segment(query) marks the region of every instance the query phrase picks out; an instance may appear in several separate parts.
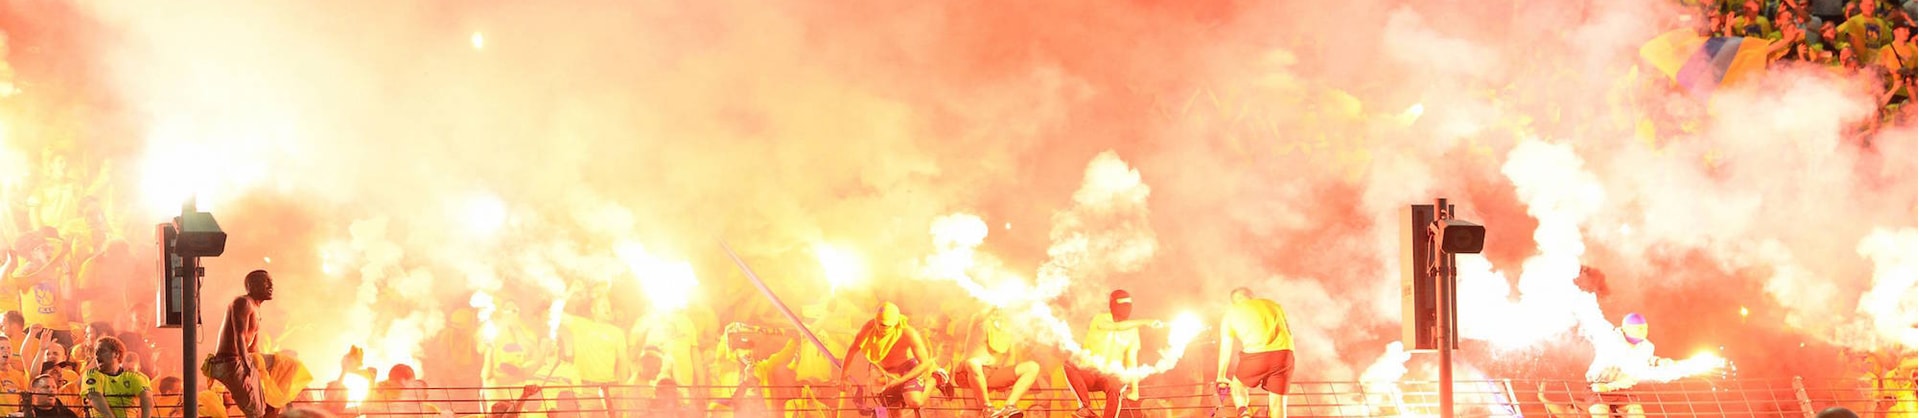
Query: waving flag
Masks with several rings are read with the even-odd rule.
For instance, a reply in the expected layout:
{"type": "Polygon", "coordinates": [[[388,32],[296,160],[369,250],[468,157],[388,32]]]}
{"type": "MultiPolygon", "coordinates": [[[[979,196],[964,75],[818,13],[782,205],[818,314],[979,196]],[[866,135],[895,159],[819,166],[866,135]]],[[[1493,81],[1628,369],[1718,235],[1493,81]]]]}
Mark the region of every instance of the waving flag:
{"type": "Polygon", "coordinates": [[[1697,95],[1709,95],[1722,86],[1733,85],[1763,72],[1766,68],[1769,43],[1766,39],[1745,37],[1704,37],[1688,28],[1666,33],[1644,44],[1640,50],[1641,57],[1685,89],[1697,95]]]}

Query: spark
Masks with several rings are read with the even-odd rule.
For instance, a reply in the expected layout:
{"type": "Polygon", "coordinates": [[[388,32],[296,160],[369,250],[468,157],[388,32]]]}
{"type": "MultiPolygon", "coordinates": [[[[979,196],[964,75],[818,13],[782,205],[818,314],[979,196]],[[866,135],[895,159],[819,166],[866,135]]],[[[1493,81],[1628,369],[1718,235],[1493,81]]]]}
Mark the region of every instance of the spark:
{"type": "Polygon", "coordinates": [[[1742,305],[1739,310],[1739,315],[1743,318],[1749,316],[1750,312],[1748,308],[1742,305]]]}
{"type": "Polygon", "coordinates": [[[1424,113],[1424,105],[1419,103],[1415,103],[1408,108],[1399,115],[1397,122],[1403,125],[1410,125],[1417,121],[1424,113]]]}
{"type": "Polygon", "coordinates": [[[481,32],[476,31],[471,34],[470,39],[470,43],[475,50],[482,50],[485,46],[485,39],[481,32]]]}
{"type": "Polygon", "coordinates": [[[829,244],[821,243],[813,245],[814,253],[833,292],[859,283],[865,280],[867,274],[863,261],[853,254],[835,247],[829,244]]]}
{"type": "Polygon", "coordinates": [[[263,257],[263,262],[267,264],[271,264],[271,257],[263,257]]]}

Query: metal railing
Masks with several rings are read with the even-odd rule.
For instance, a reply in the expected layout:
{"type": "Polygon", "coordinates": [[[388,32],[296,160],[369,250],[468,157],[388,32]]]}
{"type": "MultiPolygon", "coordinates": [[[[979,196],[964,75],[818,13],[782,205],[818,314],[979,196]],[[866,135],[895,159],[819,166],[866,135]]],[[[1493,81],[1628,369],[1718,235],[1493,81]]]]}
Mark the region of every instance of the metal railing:
{"type": "MultiPolygon", "coordinates": [[[[1848,407],[1863,417],[1915,417],[1915,380],[1793,379],[1694,379],[1668,383],[1642,384],[1625,393],[1625,400],[1609,398],[1617,403],[1638,405],[1647,417],[1809,417],[1818,410],[1833,406],[1848,407]]],[[[693,417],[830,417],[837,408],[843,416],[860,417],[854,409],[843,408],[838,401],[847,398],[834,387],[768,386],[736,395],[737,386],[648,387],[646,386],[547,386],[523,404],[520,413],[560,418],[693,417]]],[[[324,410],[343,417],[432,417],[488,414],[494,403],[518,400],[523,388],[438,387],[401,389],[374,389],[367,400],[347,401],[344,392],[310,388],[288,407],[324,410]]],[[[1437,382],[1406,381],[1393,383],[1297,382],[1290,386],[1289,417],[1389,417],[1438,415],[1437,382]]],[[[1457,417],[1586,417],[1598,399],[1583,382],[1556,380],[1462,380],[1455,383],[1457,417]]],[[[1140,400],[1127,405],[1125,415],[1147,417],[1238,416],[1230,406],[1223,409],[1211,384],[1190,383],[1142,386],[1140,400]]],[[[1068,417],[1079,406],[1075,395],[1067,388],[1037,387],[1029,391],[1022,404],[1026,417],[1068,417]]],[[[969,417],[982,415],[971,389],[955,388],[950,394],[930,387],[930,397],[922,412],[929,417],[969,417]]],[[[180,405],[180,395],[155,395],[156,416],[165,418],[180,405]]],[[[74,394],[58,394],[63,403],[83,417],[97,416],[74,394]]],[[[1254,416],[1264,416],[1265,396],[1257,392],[1251,398],[1254,416]]],[[[19,397],[0,403],[0,409],[18,416],[19,397]]],[[[1093,408],[1105,405],[1101,394],[1093,394],[1093,408]]],[[[242,417],[229,400],[227,417],[242,417]]],[[[1005,396],[997,390],[991,398],[1005,396]]]]}

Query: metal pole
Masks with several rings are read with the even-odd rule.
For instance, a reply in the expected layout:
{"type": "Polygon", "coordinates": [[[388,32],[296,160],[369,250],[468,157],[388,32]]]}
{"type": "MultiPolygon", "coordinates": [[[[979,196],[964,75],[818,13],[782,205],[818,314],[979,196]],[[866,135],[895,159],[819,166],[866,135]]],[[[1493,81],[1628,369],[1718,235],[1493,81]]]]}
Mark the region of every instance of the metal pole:
{"type": "Polygon", "coordinates": [[[842,361],[830,351],[804,323],[801,319],[790,310],[751,269],[731,248],[724,240],[721,244],[725,251],[750,280],[797,329],[831,362],[836,369],[843,368],[842,361]]]}
{"type": "Polygon", "coordinates": [[[198,417],[197,404],[193,395],[199,393],[199,368],[196,359],[197,350],[198,304],[198,276],[199,264],[198,257],[183,257],[183,267],[185,271],[182,287],[182,353],[183,367],[182,372],[183,388],[182,403],[183,417],[198,417]]]}
{"type": "MultiPolygon", "coordinates": [[[[197,330],[199,323],[199,294],[200,265],[198,257],[183,257],[182,267],[185,271],[180,274],[182,278],[182,310],[181,314],[182,330],[182,355],[183,367],[181,371],[183,386],[182,405],[182,418],[199,418],[196,394],[199,390],[199,365],[197,361],[197,330]]],[[[180,228],[183,219],[197,211],[196,199],[191,197],[183,204],[181,217],[176,219],[176,228],[180,228]]]]}
{"type": "Polygon", "coordinates": [[[1439,360],[1438,394],[1439,398],[1439,417],[1450,418],[1454,417],[1454,386],[1452,352],[1453,348],[1453,287],[1452,255],[1444,252],[1441,248],[1438,235],[1441,222],[1453,216],[1445,198],[1438,199],[1435,206],[1436,220],[1434,234],[1429,235],[1430,239],[1436,240],[1432,244],[1434,254],[1438,255],[1433,262],[1439,267],[1435,273],[1438,302],[1436,309],[1437,313],[1439,360]]]}

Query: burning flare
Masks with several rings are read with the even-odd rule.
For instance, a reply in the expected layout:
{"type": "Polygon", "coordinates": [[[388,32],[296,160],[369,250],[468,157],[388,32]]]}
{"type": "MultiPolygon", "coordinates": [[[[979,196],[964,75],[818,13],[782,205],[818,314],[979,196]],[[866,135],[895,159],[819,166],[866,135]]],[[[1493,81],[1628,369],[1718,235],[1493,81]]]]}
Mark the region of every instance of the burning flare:
{"type": "Polygon", "coordinates": [[[348,373],[341,378],[341,383],[347,391],[347,402],[346,406],[351,407],[358,406],[367,399],[371,383],[368,378],[357,373],[348,373]]]}
{"type": "Polygon", "coordinates": [[[830,291],[834,292],[860,283],[868,276],[863,263],[856,255],[829,244],[821,243],[814,245],[812,249],[830,286],[830,291]]]}
{"type": "Polygon", "coordinates": [[[641,290],[651,303],[651,309],[657,312],[674,312],[686,307],[693,297],[698,283],[698,279],[691,265],[683,261],[669,261],[650,254],[640,244],[629,242],[615,246],[615,252],[626,264],[639,282],[641,290]]]}
{"type": "Polygon", "coordinates": [[[1662,364],[1647,368],[1633,376],[1638,380],[1644,382],[1669,382],[1684,378],[1708,375],[1724,369],[1730,364],[1727,360],[1715,354],[1703,352],[1686,359],[1672,362],[1662,361],[1662,364]]]}

